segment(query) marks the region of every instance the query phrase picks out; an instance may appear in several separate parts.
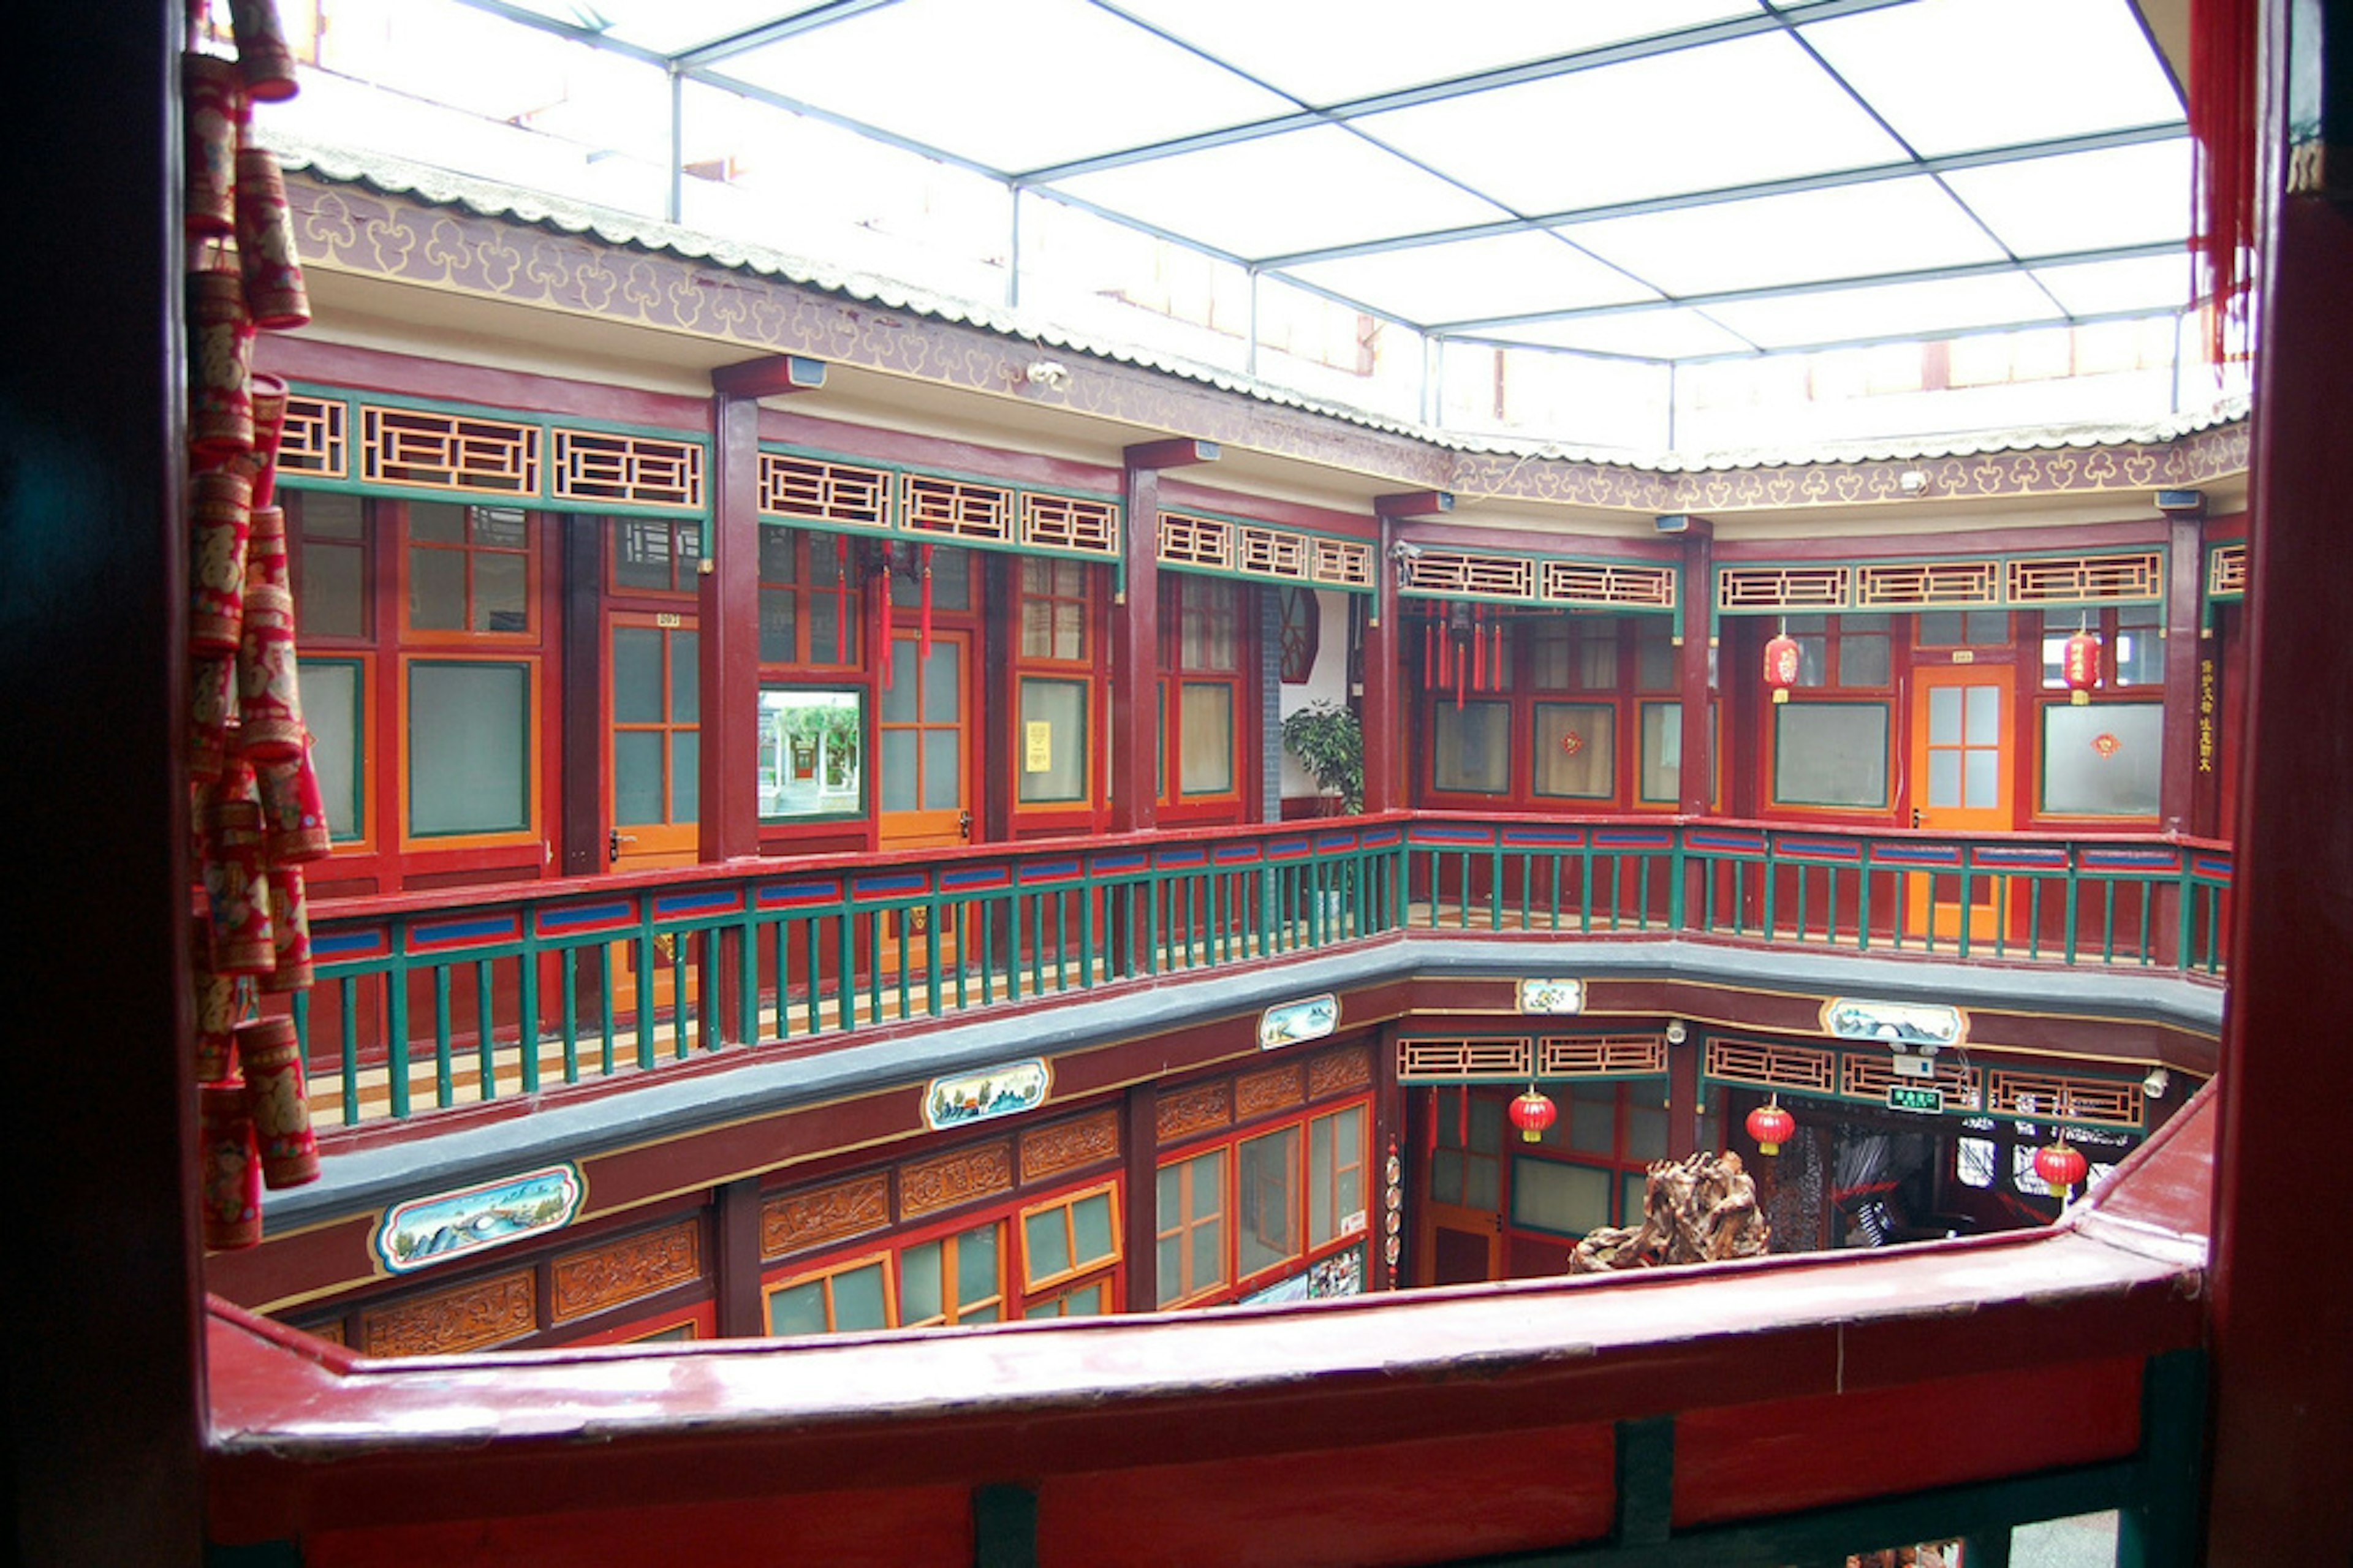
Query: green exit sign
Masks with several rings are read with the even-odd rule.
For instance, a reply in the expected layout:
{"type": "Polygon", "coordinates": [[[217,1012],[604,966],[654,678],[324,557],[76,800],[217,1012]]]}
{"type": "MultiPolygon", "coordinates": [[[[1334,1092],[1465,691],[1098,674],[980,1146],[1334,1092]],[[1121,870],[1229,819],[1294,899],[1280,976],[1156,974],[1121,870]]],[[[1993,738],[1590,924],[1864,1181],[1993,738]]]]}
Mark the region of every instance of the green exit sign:
{"type": "Polygon", "coordinates": [[[1939,1086],[1899,1084],[1888,1088],[1886,1103],[1891,1110],[1926,1114],[1938,1114],[1944,1110],[1944,1092],[1939,1086]]]}

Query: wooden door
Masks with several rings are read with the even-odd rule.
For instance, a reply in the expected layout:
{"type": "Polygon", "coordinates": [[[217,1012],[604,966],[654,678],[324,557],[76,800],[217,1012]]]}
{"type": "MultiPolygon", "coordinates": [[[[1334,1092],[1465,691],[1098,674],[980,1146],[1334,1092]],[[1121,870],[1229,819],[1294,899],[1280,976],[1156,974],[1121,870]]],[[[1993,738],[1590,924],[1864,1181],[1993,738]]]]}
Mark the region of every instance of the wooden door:
{"type": "MultiPolygon", "coordinates": [[[[892,684],[881,694],[878,722],[879,846],[883,851],[955,845],[969,841],[974,816],[978,741],[973,726],[974,648],[972,633],[934,629],[926,658],[917,631],[896,631],[891,648],[892,684]]],[[[885,970],[901,969],[902,949],[908,964],[919,972],[928,962],[927,911],[914,910],[904,921],[887,917],[883,940],[885,970]]],[[[952,927],[939,932],[939,961],[944,968],[958,962],[956,933],[952,927]]]]}
{"type": "MultiPolygon", "coordinates": [[[[691,865],[698,855],[699,776],[699,638],[694,618],[672,614],[650,615],[613,612],[606,626],[606,690],[605,797],[608,805],[608,861],[618,871],[691,865]]],[[[623,1012],[636,1007],[639,978],[637,943],[617,943],[612,970],[615,1008],[623,1012]]],[[[656,964],[666,966],[673,952],[666,937],[658,942],[656,964]]],[[[657,989],[658,1007],[674,1001],[666,984],[657,989]]],[[[692,997],[693,977],[688,974],[687,995],[692,997]]]]}
{"type": "Polygon", "coordinates": [[[1428,1239],[1424,1253],[1430,1270],[1429,1285],[1444,1285],[1491,1281],[1503,1278],[1501,1217],[1498,1213],[1433,1203],[1430,1205],[1425,1228],[1428,1239]]]}
{"type": "Polygon", "coordinates": [[[1418,1226],[1414,1283],[1427,1285],[1461,1283],[1502,1279],[1504,1119],[1502,1100],[1465,1086],[1437,1089],[1426,1110],[1435,1118],[1433,1146],[1423,1183],[1424,1202],[1418,1226]]]}
{"type": "MultiPolygon", "coordinates": [[[[2010,668],[1957,667],[1916,668],[1913,676],[1910,780],[1915,826],[1957,835],[2009,831],[2014,825],[2012,793],[2015,697],[2010,668]]],[[[1959,937],[1963,918],[1961,879],[1957,873],[1936,872],[1907,876],[1906,932],[1933,932],[1938,941],[1959,937]]],[[[1971,878],[1968,899],[1968,929],[1972,942],[1993,939],[2006,917],[1999,882],[1990,876],[1971,878]]]]}

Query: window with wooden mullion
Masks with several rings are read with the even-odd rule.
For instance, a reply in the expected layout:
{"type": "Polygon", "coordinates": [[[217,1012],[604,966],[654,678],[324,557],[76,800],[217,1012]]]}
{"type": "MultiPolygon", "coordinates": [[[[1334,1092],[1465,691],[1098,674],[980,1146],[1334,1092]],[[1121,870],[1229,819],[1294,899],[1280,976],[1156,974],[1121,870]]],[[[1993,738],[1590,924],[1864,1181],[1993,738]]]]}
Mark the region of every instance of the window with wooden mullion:
{"type": "Polygon", "coordinates": [[[1161,798],[1164,802],[1234,795],[1241,789],[1238,738],[1240,715],[1242,711],[1243,616],[1240,584],[1227,580],[1174,572],[1161,578],[1161,798]]]}
{"type": "Polygon", "coordinates": [[[951,1235],[908,1246],[900,1252],[898,1300],[901,1327],[916,1327],[1000,1321],[1006,1313],[1001,1257],[1004,1225],[994,1221],[951,1235]]]}
{"type": "Polygon", "coordinates": [[[404,535],[406,547],[404,626],[408,633],[530,636],[536,630],[533,602],[534,531],[530,516],[519,508],[414,500],[405,505],[404,535]]]}
{"type": "Polygon", "coordinates": [[[851,542],[846,536],[765,523],[759,529],[760,661],[763,665],[838,670],[861,665],[860,611],[851,542]]]}

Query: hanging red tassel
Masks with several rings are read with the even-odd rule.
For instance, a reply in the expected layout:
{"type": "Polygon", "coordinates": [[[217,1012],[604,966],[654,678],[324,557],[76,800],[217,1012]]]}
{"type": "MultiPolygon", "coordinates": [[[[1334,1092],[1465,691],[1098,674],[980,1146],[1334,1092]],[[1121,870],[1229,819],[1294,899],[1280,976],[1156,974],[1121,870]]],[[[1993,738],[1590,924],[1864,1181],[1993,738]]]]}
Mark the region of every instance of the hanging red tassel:
{"type": "Polygon", "coordinates": [[[1451,626],[1439,627],[1437,678],[1437,687],[1442,692],[1455,682],[1452,668],[1453,637],[1451,626]]]}
{"type": "Polygon", "coordinates": [[[838,595],[835,663],[841,666],[849,663],[848,642],[848,624],[853,601],[850,589],[849,552],[847,535],[836,535],[836,551],[838,575],[837,587],[838,595]]]}
{"type": "Polygon", "coordinates": [[[921,545],[921,592],[919,648],[921,660],[927,663],[931,654],[933,631],[933,543],[925,542],[921,545]]]}
{"type": "MultiPolygon", "coordinates": [[[[1425,640],[1423,669],[1426,690],[1436,686],[1436,624],[1434,618],[1425,616],[1425,640]]],[[[1425,614],[1429,606],[1425,604],[1425,614]]]]}
{"type": "Polygon", "coordinates": [[[1458,1147],[1467,1151],[1470,1146],[1470,1087],[1466,1085],[1458,1087],[1457,1122],[1458,1147]]]}
{"type": "Polygon", "coordinates": [[[1430,1090],[1426,1115],[1423,1120],[1422,1131],[1422,1149],[1425,1171],[1436,1148],[1438,1121],[1440,1106],[1441,1090],[1433,1086],[1430,1090]]]}
{"type": "Polygon", "coordinates": [[[1474,605],[1472,611],[1472,625],[1471,630],[1472,665],[1472,689],[1482,692],[1486,688],[1485,643],[1483,623],[1483,605],[1474,605]]]}
{"type": "Polygon", "coordinates": [[[1500,615],[1491,625],[1493,643],[1489,664],[1493,681],[1493,689],[1500,692],[1504,689],[1504,625],[1500,615]]]}
{"type": "Polygon", "coordinates": [[[1469,659],[1463,653],[1458,652],[1453,660],[1454,692],[1455,703],[1458,712],[1463,709],[1465,694],[1465,679],[1469,659]]]}
{"type": "Polygon", "coordinates": [[[893,616],[891,561],[886,550],[881,573],[878,616],[878,641],[881,687],[886,690],[892,689],[894,679],[893,616]]]}

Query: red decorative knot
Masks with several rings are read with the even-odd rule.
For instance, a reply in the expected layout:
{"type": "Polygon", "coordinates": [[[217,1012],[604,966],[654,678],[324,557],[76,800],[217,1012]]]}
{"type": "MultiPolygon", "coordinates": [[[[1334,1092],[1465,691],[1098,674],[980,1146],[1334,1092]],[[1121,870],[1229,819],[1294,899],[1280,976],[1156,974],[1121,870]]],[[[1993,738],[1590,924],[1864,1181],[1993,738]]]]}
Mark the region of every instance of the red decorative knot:
{"type": "Polygon", "coordinates": [[[2062,1138],[2037,1150],[2034,1159],[2034,1166],[2037,1175],[2063,1197],[2073,1186],[2084,1179],[2088,1172],[2088,1163],[2084,1156],[2062,1138]]]}
{"type": "Polygon", "coordinates": [[[1764,679],[1776,704],[1788,700],[1788,691],[1797,685],[1800,663],[1800,648],[1795,639],[1783,633],[1768,640],[1764,650],[1764,679]]]}
{"type": "Polygon", "coordinates": [[[2102,644],[2098,636],[2080,630],[2066,639],[2063,648],[2062,665],[2063,680],[2070,690],[2070,704],[2080,706],[2089,703],[2089,692],[2099,685],[2102,672],[2102,644]]]}
{"type": "Polygon", "coordinates": [[[2122,740],[2112,732],[2104,731],[2092,738],[2091,746],[2104,759],[2111,757],[2122,749],[2122,740]]]}
{"type": "Polygon", "coordinates": [[[1565,755],[1573,757],[1582,752],[1585,746],[1585,741],[1579,732],[1569,729],[1562,734],[1559,744],[1562,752],[1565,755]]]}
{"type": "Polygon", "coordinates": [[[1777,1155],[1782,1143],[1789,1140],[1797,1130],[1794,1117],[1775,1100],[1752,1110],[1745,1122],[1749,1134],[1757,1142],[1761,1154],[1768,1156],[1777,1155]]]}
{"type": "Polygon", "coordinates": [[[1509,1109],[1510,1120],[1520,1131],[1524,1141],[1531,1142],[1540,1142],[1544,1132],[1556,1121],[1557,1109],[1554,1101],[1533,1087],[1513,1100],[1509,1109]]]}

